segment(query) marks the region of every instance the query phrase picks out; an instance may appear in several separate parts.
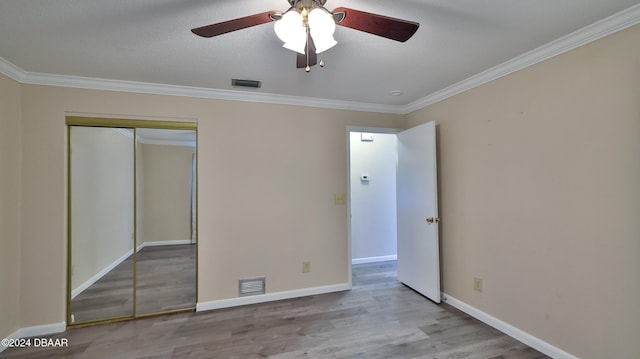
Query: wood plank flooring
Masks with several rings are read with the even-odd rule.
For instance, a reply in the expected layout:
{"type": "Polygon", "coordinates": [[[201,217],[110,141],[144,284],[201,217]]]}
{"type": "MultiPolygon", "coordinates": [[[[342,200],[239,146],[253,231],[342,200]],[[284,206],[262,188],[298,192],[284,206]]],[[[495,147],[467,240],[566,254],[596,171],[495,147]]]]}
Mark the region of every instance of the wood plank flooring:
{"type": "Polygon", "coordinates": [[[145,247],[137,253],[137,286],[136,315],[160,312],[184,308],[195,308],[196,302],[196,245],[187,244],[179,245],[145,247]]]}
{"type": "MultiPolygon", "coordinates": [[[[184,308],[194,308],[196,301],[196,246],[190,244],[180,245],[154,246],[142,248],[136,255],[137,262],[136,267],[137,276],[136,283],[136,315],[154,313],[184,308]]],[[[99,280],[77,296],[70,302],[76,323],[80,323],[100,319],[133,315],[133,256],[130,256],[99,280]]]]}
{"type": "Polygon", "coordinates": [[[70,344],[68,348],[49,348],[7,349],[0,358],[224,358],[489,358],[496,359],[519,358],[548,358],[542,354],[482,323],[446,304],[437,305],[399,283],[396,278],[396,262],[354,265],[353,270],[353,290],[348,291],[204,312],[176,314],[68,330],[51,338],[67,338],[70,344]]]}

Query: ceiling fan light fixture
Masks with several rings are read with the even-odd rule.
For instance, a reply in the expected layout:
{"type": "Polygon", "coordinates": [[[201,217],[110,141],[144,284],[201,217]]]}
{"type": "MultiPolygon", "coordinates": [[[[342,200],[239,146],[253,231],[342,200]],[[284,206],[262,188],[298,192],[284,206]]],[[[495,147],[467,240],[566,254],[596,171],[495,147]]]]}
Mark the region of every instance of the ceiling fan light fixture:
{"type": "Polygon", "coordinates": [[[313,34],[310,36],[312,36],[316,49],[316,53],[319,54],[331,48],[337,44],[337,41],[332,37],[334,36],[313,36],[313,34]]]}
{"type": "MultiPolygon", "coordinates": [[[[273,10],[195,28],[191,30],[196,35],[208,38],[274,21],[274,29],[279,39],[283,41],[283,47],[297,52],[296,61],[296,67],[308,69],[317,64],[318,55],[338,44],[333,35],[337,24],[338,25],[400,42],[405,42],[415,34],[419,27],[420,23],[366,12],[343,7],[339,7],[330,11],[325,8],[326,0],[288,0],[290,8],[284,12],[277,10],[273,10]]],[[[321,58],[320,64],[321,68],[324,63],[321,58]]]]}
{"type": "Polygon", "coordinates": [[[310,34],[313,39],[317,53],[321,53],[335,46],[337,43],[333,36],[336,26],[335,21],[332,15],[323,9],[319,8],[315,8],[309,13],[308,18],[309,28],[310,34]]]}
{"type": "Polygon", "coordinates": [[[283,47],[303,54],[305,53],[306,37],[306,32],[303,23],[302,15],[296,11],[289,11],[283,15],[281,19],[275,22],[274,27],[275,32],[279,39],[284,42],[283,47]]]}
{"type": "Polygon", "coordinates": [[[283,47],[301,54],[305,54],[306,42],[306,37],[301,37],[303,38],[299,38],[294,41],[290,41],[283,44],[283,47]]]}
{"type": "Polygon", "coordinates": [[[293,33],[295,33],[299,28],[304,31],[302,24],[302,15],[296,11],[292,10],[287,12],[281,16],[280,20],[275,21],[274,25],[274,29],[276,34],[280,40],[286,43],[293,33]]]}

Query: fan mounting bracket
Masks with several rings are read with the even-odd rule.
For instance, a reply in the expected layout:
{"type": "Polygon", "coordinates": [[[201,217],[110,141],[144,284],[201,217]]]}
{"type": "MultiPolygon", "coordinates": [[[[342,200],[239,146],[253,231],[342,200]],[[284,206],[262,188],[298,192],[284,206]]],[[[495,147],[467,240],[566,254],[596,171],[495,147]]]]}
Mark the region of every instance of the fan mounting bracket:
{"type": "Polygon", "coordinates": [[[317,7],[319,4],[319,7],[323,7],[327,0],[288,0],[289,4],[293,7],[302,8],[308,8],[308,9],[317,7]]]}

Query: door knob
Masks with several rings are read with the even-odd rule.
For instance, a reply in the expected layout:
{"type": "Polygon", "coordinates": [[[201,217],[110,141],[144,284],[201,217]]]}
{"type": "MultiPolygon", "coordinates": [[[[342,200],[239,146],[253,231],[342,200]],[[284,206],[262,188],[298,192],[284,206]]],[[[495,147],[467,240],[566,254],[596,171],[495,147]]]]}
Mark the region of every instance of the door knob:
{"type": "Polygon", "coordinates": [[[438,217],[429,217],[425,219],[428,223],[432,223],[436,222],[436,223],[440,221],[440,218],[438,217]]]}

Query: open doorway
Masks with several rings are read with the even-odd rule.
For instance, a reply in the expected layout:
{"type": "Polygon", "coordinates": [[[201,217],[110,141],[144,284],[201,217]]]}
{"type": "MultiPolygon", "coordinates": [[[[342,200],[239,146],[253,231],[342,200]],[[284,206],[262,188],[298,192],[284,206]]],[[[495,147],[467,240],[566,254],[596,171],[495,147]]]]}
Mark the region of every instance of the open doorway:
{"type": "Polygon", "coordinates": [[[395,263],[397,280],[435,302],[440,303],[439,219],[437,201],[436,124],[432,121],[403,131],[348,128],[349,207],[349,251],[352,286],[355,266],[366,266],[369,271],[377,267],[367,263],[395,263]]]}
{"type": "Polygon", "coordinates": [[[397,129],[348,128],[349,156],[349,170],[350,236],[351,250],[350,254],[353,278],[362,277],[362,271],[384,272],[390,276],[396,276],[397,242],[396,183],[397,142],[397,129]]]}

